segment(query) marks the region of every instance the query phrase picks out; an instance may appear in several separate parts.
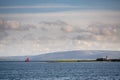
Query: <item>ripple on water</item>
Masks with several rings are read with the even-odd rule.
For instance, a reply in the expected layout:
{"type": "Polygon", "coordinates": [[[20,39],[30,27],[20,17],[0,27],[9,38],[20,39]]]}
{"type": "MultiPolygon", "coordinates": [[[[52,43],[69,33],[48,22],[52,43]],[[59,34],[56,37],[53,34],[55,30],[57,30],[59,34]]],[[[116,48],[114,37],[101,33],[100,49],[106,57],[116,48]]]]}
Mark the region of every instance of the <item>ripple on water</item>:
{"type": "Polygon", "coordinates": [[[38,63],[31,63],[31,62],[26,64],[25,62],[18,63],[16,62],[13,63],[7,62],[3,63],[0,63],[0,80],[120,80],[120,71],[119,66],[120,68],[120,64],[119,62],[113,63],[112,62],[106,63],[99,63],[95,62],[87,63],[38,63]]]}

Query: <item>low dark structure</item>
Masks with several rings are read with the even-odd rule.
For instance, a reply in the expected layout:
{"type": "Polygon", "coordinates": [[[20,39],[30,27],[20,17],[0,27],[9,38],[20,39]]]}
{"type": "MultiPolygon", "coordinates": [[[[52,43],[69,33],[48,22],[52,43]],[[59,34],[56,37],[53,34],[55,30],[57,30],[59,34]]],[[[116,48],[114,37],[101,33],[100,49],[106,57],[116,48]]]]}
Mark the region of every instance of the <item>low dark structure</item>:
{"type": "Polygon", "coordinates": [[[96,61],[107,61],[107,59],[105,58],[97,58],[96,61]]]}
{"type": "Polygon", "coordinates": [[[109,59],[109,61],[116,62],[120,62],[120,59],[109,59]]]}

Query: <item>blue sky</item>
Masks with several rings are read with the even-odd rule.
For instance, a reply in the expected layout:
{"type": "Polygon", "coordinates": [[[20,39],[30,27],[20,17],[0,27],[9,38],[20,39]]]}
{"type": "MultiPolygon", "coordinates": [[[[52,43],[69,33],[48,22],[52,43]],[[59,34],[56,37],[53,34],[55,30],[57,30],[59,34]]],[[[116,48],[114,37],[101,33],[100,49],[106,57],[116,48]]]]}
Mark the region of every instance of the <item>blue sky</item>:
{"type": "Polygon", "coordinates": [[[83,50],[111,50],[120,51],[120,4],[120,0],[0,0],[0,56],[11,56],[32,55],[43,54],[47,53],[61,51],[83,50]]]}
{"type": "Polygon", "coordinates": [[[87,0],[25,0],[27,1],[21,0],[0,0],[0,13],[32,13],[47,12],[66,11],[75,10],[89,10],[89,9],[93,10],[97,9],[98,10],[120,10],[120,1],[118,0],[91,0],[93,1],[87,0]],[[46,8],[44,7],[41,8],[40,6],[47,6],[45,5],[50,6],[46,8]],[[40,7],[35,7],[35,6],[39,6],[40,7]],[[58,6],[60,7],[55,7],[58,6]]]}

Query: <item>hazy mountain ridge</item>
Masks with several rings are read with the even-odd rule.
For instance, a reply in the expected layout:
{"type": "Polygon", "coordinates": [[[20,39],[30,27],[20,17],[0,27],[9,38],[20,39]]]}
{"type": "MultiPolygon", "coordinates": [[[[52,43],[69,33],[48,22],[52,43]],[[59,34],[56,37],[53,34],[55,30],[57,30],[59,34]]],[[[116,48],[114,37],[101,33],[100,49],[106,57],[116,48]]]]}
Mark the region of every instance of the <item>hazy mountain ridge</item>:
{"type": "Polygon", "coordinates": [[[24,61],[27,57],[29,57],[31,61],[47,60],[55,60],[70,59],[79,59],[80,60],[85,59],[83,60],[88,59],[94,59],[108,56],[108,58],[120,58],[120,51],[113,51],[99,50],[77,50],[75,51],[71,51],[57,52],[43,54],[39,55],[31,56],[21,56],[7,57],[0,57],[0,60],[3,61],[15,61],[13,60],[18,61],[16,60],[20,61],[24,61]]]}

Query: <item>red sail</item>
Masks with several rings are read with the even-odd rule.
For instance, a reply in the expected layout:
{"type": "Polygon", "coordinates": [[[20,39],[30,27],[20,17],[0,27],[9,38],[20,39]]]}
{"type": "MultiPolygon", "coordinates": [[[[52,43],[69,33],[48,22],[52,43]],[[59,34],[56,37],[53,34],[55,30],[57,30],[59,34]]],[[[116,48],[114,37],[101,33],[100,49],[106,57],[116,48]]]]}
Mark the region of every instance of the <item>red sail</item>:
{"type": "Polygon", "coordinates": [[[26,62],[30,62],[30,59],[28,58],[24,61],[26,62]]]}

